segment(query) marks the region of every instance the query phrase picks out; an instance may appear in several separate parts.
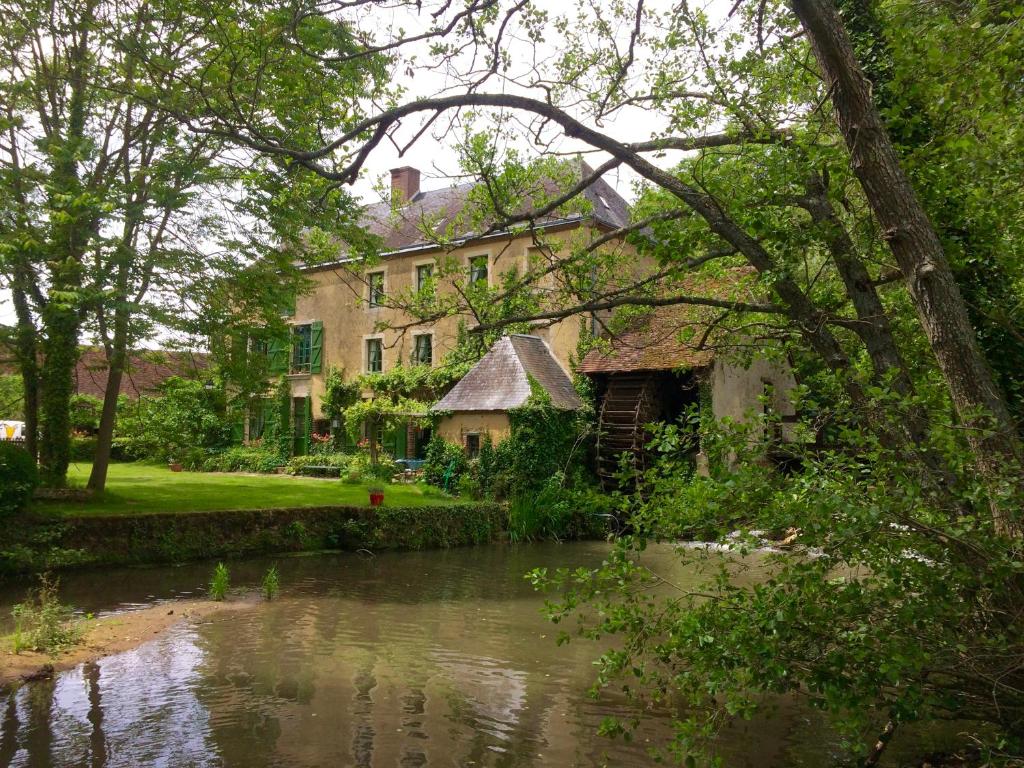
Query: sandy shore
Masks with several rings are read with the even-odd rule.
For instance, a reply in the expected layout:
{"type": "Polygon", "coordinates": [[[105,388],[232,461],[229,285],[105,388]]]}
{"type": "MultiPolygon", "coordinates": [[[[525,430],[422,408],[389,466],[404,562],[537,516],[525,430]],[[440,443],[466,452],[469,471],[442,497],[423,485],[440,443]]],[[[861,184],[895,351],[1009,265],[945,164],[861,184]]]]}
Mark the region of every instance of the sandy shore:
{"type": "Polygon", "coordinates": [[[46,654],[24,651],[19,654],[14,654],[5,639],[0,639],[0,691],[22,682],[51,676],[56,672],[72,668],[80,664],[132,649],[157,637],[179,623],[199,621],[219,612],[249,609],[258,603],[253,599],[243,598],[224,602],[202,600],[175,601],[96,619],[85,620],[83,640],[76,646],[50,657],[46,654]]]}

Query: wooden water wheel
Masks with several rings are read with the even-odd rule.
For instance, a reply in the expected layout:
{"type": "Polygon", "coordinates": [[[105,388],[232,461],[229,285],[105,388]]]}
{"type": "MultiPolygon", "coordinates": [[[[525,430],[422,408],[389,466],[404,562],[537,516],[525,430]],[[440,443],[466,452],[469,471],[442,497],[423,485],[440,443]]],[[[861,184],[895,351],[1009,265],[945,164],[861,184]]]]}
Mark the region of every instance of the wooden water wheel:
{"type": "Polygon", "coordinates": [[[641,471],[646,468],[645,446],[649,437],[644,425],[658,419],[660,411],[657,393],[658,383],[654,374],[641,373],[611,375],[600,407],[597,452],[598,473],[603,487],[608,488],[618,486],[617,474],[624,454],[628,454],[635,467],[641,471]]]}

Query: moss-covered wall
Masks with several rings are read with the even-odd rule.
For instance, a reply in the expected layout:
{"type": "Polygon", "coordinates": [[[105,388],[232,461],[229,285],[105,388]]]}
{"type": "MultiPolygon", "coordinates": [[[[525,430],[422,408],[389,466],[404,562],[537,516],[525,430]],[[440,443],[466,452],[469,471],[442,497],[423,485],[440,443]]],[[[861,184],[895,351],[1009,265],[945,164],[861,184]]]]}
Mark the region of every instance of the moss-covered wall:
{"type": "Polygon", "coordinates": [[[0,547],[0,574],[83,566],[181,562],[199,559],[329,549],[360,550],[443,548],[494,541],[504,530],[505,512],[501,506],[490,502],[408,508],[396,507],[332,507],[208,512],[204,513],[100,517],[25,519],[18,523],[9,523],[0,547]]]}

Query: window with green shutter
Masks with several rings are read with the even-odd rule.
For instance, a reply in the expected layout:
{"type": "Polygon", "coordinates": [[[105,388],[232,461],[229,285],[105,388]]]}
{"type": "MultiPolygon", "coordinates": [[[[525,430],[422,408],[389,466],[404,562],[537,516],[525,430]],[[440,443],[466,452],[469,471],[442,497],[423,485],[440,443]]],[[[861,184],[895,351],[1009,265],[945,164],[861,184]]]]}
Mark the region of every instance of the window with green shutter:
{"type": "Polygon", "coordinates": [[[288,369],[290,348],[288,342],[280,339],[270,339],[267,346],[268,366],[268,372],[271,374],[277,374],[286,373],[288,369]]]}
{"type": "Polygon", "coordinates": [[[311,340],[310,365],[309,369],[311,373],[317,374],[322,372],[323,364],[323,323],[320,321],[316,321],[310,324],[311,333],[310,336],[311,340]]]}
{"type": "Polygon", "coordinates": [[[310,372],[312,352],[312,327],[308,324],[294,326],[292,336],[292,348],[291,373],[306,373],[310,372]]]}

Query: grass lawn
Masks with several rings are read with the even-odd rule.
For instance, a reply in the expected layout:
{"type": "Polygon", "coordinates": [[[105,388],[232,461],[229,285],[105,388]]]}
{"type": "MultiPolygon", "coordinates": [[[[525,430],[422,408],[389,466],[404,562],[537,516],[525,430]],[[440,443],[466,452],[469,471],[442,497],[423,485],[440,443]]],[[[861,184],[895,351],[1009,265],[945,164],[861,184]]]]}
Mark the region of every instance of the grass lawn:
{"type": "MultiPolygon", "coordinates": [[[[351,484],[338,480],[295,477],[284,475],[253,475],[189,472],[174,473],[165,467],[136,463],[123,463],[110,465],[106,492],[86,502],[37,502],[36,510],[67,515],[112,515],[198,512],[231,509],[258,509],[341,505],[367,506],[369,483],[351,484]]],[[[390,484],[385,486],[385,506],[421,506],[453,503],[453,499],[436,488],[423,485],[390,484]]],[[[69,473],[69,484],[84,487],[91,467],[88,463],[72,464],[69,473]]]]}

